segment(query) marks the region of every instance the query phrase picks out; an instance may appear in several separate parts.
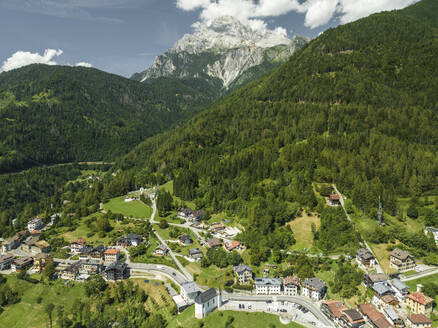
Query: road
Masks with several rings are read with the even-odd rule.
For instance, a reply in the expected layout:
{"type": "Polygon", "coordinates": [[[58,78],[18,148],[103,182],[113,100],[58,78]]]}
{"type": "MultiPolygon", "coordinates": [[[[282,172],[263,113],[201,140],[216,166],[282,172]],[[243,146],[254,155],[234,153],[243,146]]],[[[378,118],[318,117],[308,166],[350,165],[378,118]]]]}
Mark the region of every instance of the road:
{"type": "Polygon", "coordinates": [[[409,281],[417,279],[431,275],[438,274],[438,267],[427,270],[411,275],[410,275],[407,277],[401,275],[400,280],[403,282],[409,281]]]}
{"type": "MultiPolygon", "coordinates": [[[[126,262],[131,272],[147,273],[155,275],[165,275],[179,285],[190,280],[179,271],[171,267],[165,265],[157,264],[135,263],[130,262],[126,262]]],[[[61,259],[55,258],[54,261],[55,263],[63,265],[69,265],[78,261],[74,261],[65,259],[61,259]]]]}
{"type": "MultiPolygon", "coordinates": [[[[350,217],[345,208],[344,203],[344,198],[342,194],[340,193],[335,184],[332,184],[332,186],[336,193],[340,198],[340,203],[346,215],[347,218],[351,223],[352,221],[350,217]]],[[[384,272],[378,260],[373,251],[366,241],[364,239],[364,243],[366,247],[374,256],[376,260],[376,263],[375,268],[377,273],[384,273],[384,272]]]]}
{"type": "MultiPolygon", "coordinates": [[[[193,277],[192,276],[184,267],[179,261],[176,256],[174,252],[169,248],[165,240],[157,233],[155,229],[153,229],[153,232],[160,242],[162,244],[166,246],[169,250],[169,254],[175,263],[184,275],[189,281],[193,281],[193,277]]],[[[152,225],[155,221],[156,212],[157,212],[156,202],[155,198],[151,196],[152,206],[153,211],[150,220],[150,221],[152,225]]]]}
{"type": "Polygon", "coordinates": [[[307,309],[320,321],[324,324],[324,327],[333,327],[333,323],[322,313],[317,304],[306,298],[298,296],[285,296],[277,295],[279,296],[269,295],[240,295],[230,294],[223,292],[223,300],[242,301],[262,301],[273,300],[273,297],[276,297],[277,301],[285,301],[301,305],[307,309]]]}

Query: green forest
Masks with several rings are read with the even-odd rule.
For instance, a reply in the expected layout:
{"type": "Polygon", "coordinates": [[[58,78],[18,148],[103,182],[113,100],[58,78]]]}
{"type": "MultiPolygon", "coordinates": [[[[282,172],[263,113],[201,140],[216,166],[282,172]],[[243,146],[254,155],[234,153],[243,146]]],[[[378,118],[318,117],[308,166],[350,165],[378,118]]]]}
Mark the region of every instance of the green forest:
{"type": "Polygon", "coordinates": [[[312,188],[312,182],[333,182],[353,201],[357,208],[371,215],[377,214],[378,196],[382,197],[384,211],[391,215],[398,215],[397,197],[417,197],[427,192],[436,194],[438,185],[438,96],[436,92],[438,88],[438,31],[421,19],[422,8],[428,8],[429,12],[438,13],[436,1],[422,1],[416,8],[377,14],[327,31],[300,50],[285,64],[269,75],[244,87],[187,122],[183,127],[152,137],[138,146],[120,161],[120,167],[138,176],[149,177],[151,183],[161,180],[175,180],[175,194],[185,200],[194,200],[199,208],[209,208],[214,212],[226,211],[231,215],[249,218],[247,234],[264,234],[265,239],[288,220],[293,218],[301,207],[322,210],[312,188]]]}
{"type": "Polygon", "coordinates": [[[0,74],[0,173],[17,171],[21,169],[40,165],[79,161],[93,161],[112,160],[124,154],[146,138],[171,127],[212,103],[218,95],[197,81],[187,82],[163,78],[147,83],[142,83],[94,69],[75,67],[38,65],[37,64],[0,74]]]}

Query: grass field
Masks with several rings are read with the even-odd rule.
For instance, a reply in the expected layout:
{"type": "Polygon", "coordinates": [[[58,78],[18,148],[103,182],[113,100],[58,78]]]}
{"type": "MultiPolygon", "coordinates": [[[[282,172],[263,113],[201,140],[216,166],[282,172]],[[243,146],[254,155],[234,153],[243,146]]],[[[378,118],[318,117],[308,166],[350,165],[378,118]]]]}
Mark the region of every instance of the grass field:
{"type": "Polygon", "coordinates": [[[170,181],[165,184],[160,186],[159,189],[163,189],[171,194],[174,200],[176,200],[180,202],[184,202],[186,207],[188,207],[192,209],[195,209],[196,207],[195,203],[190,201],[185,201],[181,199],[173,194],[173,181],[170,181]]]}
{"type": "Polygon", "coordinates": [[[69,308],[77,298],[81,299],[85,296],[83,288],[79,283],[72,287],[64,285],[64,281],[57,281],[51,286],[39,283],[37,284],[32,284],[26,281],[22,281],[11,275],[8,278],[8,282],[13,289],[19,292],[21,296],[21,303],[6,307],[4,312],[0,316],[0,327],[17,328],[42,328],[48,327],[48,317],[44,310],[44,306],[49,303],[53,303],[55,305],[62,304],[65,308],[69,308]],[[42,301],[39,305],[37,301],[38,297],[42,297],[42,301]]]}
{"type": "Polygon", "coordinates": [[[109,245],[117,232],[125,229],[129,227],[134,227],[134,223],[122,224],[121,222],[116,222],[112,220],[109,221],[114,230],[108,233],[105,237],[99,237],[97,233],[90,237],[86,236],[92,231],[85,225],[85,219],[94,217],[97,218],[103,215],[100,213],[95,213],[82,219],[74,231],[69,231],[64,228],[60,228],[58,232],[59,236],[63,237],[69,242],[83,238],[89,243],[98,244],[109,245]]]}
{"type": "Polygon", "coordinates": [[[125,202],[125,195],[120,197],[114,198],[107,203],[103,206],[106,211],[112,211],[110,212],[121,214],[127,217],[142,218],[150,218],[152,212],[152,208],[140,201],[135,200],[130,202],[125,202]]]}
{"type": "Polygon", "coordinates": [[[308,250],[312,248],[313,244],[313,234],[310,228],[313,222],[318,230],[320,223],[320,219],[316,216],[312,214],[303,213],[301,217],[297,217],[292,221],[289,224],[294,234],[294,238],[296,239],[296,244],[292,246],[294,250],[302,250],[305,248],[308,250]]]}
{"type": "MultiPolygon", "coordinates": [[[[234,317],[232,327],[239,328],[259,327],[264,328],[272,327],[299,328],[303,326],[293,323],[286,325],[281,324],[278,316],[270,314],[262,313],[234,312],[236,311],[218,311],[216,310],[208,315],[205,319],[201,320],[204,322],[204,327],[211,328],[224,328],[228,317],[234,317]]],[[[194,318],[194,307],[192,306],[181,314],[169,321],[169,328],[175,328],[179,327],[190,328],[198,328],[201,321],[194,318]]]]}
{"type": "Polygon", "coordinates": [[[223,289],[226,281],[233,279],[233,268],[229,267],[222,269],[217,267],[213,265],[209,267],[205,268],[201,268],[199,263],[190,263],[185,267],[190,273],[194,275],[198,275],[196,281],[199,285],[212,287],[219,288],[223,289]]]}

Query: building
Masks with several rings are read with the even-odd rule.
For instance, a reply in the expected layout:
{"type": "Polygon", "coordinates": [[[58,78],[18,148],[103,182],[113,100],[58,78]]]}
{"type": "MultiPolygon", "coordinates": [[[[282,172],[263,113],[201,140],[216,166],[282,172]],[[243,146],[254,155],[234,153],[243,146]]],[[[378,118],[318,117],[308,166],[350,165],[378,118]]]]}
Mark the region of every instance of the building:
{"type": "Polygon", "coordinates": [[[426,227],[426,230],[425,228],[424,232],[427,236],[429,232],[432,233],[433,236],[436,244],[438,245],[438,228],[430,227],[426,227]]]}
{"type": "Polygon", "coordinates": [[[80,261],[81,265],[80,266],[79,272],[82,274],[89,274],[87,275],[93,274],[97,274],[101,272],[103,267],[103,261],[101,260],[96,260],[88,259],[84,261],[80,261]]]}
{"type": "Polygon", "coordinates": [[[31,232],[35,230],[40,230],[42,228],[43,224],[41,219],[39,218],[35,218],[28,222],[27,227],[28,227],[28,231],[31,232]]]}
{"type": "Polygon", "coordinates": [[[14,260],[14,256],[11,254],[7,254],[0,257],[0,271],[5,270],[6,270],[10,269],[11,265],[14,260]]]}
{"type": "Polygon", "coordinates": [[[95,260],[103,260],[104,258],[104,254],[106,250],[106,247],[102,245],[99,245],[92,248],[88,255],[88,259],[95,260]]]}
{"type": "Polygon", "coordinates": [[[45,267],[48,262],[52,260],[52,256],[50,254],[44,253],[40,253],[34,256],[34,264],[35,268],[38,272],[42,272],[43,268],[45,267]]]}
{"type": "Polygon", "coordinates": [[[183,235],[179,237],[179,242],[183,245],[189,245],[193,244],[193,242],[192,238],[188,235],[183,235]]]}
{"type": "Polygon", "coordinates": [[[359,306],[358,304],[358,309],[369,323],[371,327],[378,328],[394,328],[394,327],[385,317],[381,312],[377,311],[377,310],[374,305],[370,304],[360,304],[359,306]]]}
{"type": "Polygon", "coordinates": [[[32,266],[33,262],[34,261],[32,257],[26,256],[14,260],[11,265],[11,271],[14,272],[20,272],[27,269],[32,266]]]}
{"type": "Polygon", "coordinates": [[[433,299],[429,297],[418,291],[408,294],[405,300],[406,304],[411,310],[414,313],[419,314],[430,315],[433,309],[433,299]]]}
{"type": "Polygon", "coordinates": [[[32,245],[33,247],[38,240],[38,237],[28,237],[21,246],[22,251],[27,253],[31,253],[32,251],[32,245]]]}
{"type": "Polygon", "coordinates": [[[392,279],[390,282],[391,286],[395,293],[395,295],[400,301],[404,299],[404,298],[409,292],[409,287],[398,279],[392,279]]]}
{"type": "Polygon", "coordinates": [[[325,282],[318,278],[314,277],[315,278],[309,278],[305,280],[303,286],[302,291],[302,295],[310,298],[316,300],[320,300],[324,298],[326,291],[326,286],[325,282]]]}
{"type": "Polygon", "coordinates": [[[374,268],[376,264],[376,259],[372,252],[366,248],[360,248],[357,252],[356,256],[356,260],[359,264],[365,268],[374,268]]]}
{"type": "Polygon", "coordinates": [[[70,245],[70,249],[71,253],[77,254],[81,253],[81,251],[86,245],[86,241],[83,239],[78,239],[80,240],[73,241],[70,245]]]}
{"type": "Polygon", "coordinates": [[[343,302],[334,300],[327,300],[329,301],[324,301],[322,302],[320,307],[322,312],[332,321],[336,324],[339,324],[339,322],[342,316],[344,310],[348,310],[347,309],[343,302]]]}
{"type": "Polygon", "coordinates": [[[375,285],[373,284],[382,283],[386,284],[388,280],[388,279],[387,275],[383,274],[366,274],[364,277],[364,284],[369,287],[371,288],[375,285]]]}
{"type": "Polygon", "coordinates": [[[283,294],[289,296],[295,296],[299,295],[301,283],[301,279],[299,277],[295,276],[288,276],[283,279],[283,294]]]}
{"type": "Polygon", "coordinates": [[[17,248],[20,246],[20,242],[19,235],[17,234],[5,240],[2,244],[2,249],[3,253],[5,253],[12,250],[17,248]]]}
{"type": "Polygon", "coordinates": [[[409,254],[409,252],[398,249],[394,249],[390,254],[389,261],[390,259],[390,268],[392,268],[398,270],[399,272],[403,272],[411,270],[416,266],[415,261],[413,257],[409,254]]]}
{"type": "Polygon", "coordinates": [[[188,208],[184,208],[184,209],[179,210],[177,214],[178,217],[185,220],[188,220],[193,211],[192,210],[188,208]]]}
{"type": "Polygon", "coordinates": [[[398,306],[400,302],[395,296],[391,294],[389,294],[379,297],[375,295],[374,295],[372,300],[373,304],[377,306],[379,308],[383,308],[387,306],[392,306],[396,307],[398,306]]]}
{"type": "Polygon", "coordinates": [[[281,293],[282,282],[280,278],[255,278],[255,282],[256,292],[257,295],[280,295],[281,293]]]}
{"type": "Polygon", "coordinates": [[[142,242],[142,237],[136,234],[128,234],[128,235],[121,237],[116,240],[116,245],[124,247],[137,246],[142,242]]]}
{"type": "Polygon", "coordinates": [[[392,295],[394,292],[386,283],[380,282],[373,285],[372,289],[374,292],[374,294],[380,298],[386,295],[392,295]]]}
{"type": "Polygon", "coordinates": [[[391,306],[385,306],[383,310],[384,314],[388,320],[394,327],[399,328],[404,328],[405,326],[405,324],[403,320],[400,316],[398,312],[391,306]]]}
{"type": "Polygon", "coordinates": [[[196,298],[201,292],[198,286],[195,282],[191,281],[189,282],[185,282],[181,284],[181,296],[186,303],[189,304],[195,303],[194,302],[196,298]]]}
{"type": "Polygon", "coordinates": [[[42,253],[49,253],[50,251],[50,245],[47,241],[43,240],[38,240],[31,248],[31,252],[35,254],[42,253]]]}
{"type": "Polygon", "coordinates": [[[232,252],[230,251],[241,249],[241,243],[238,241],[227,241],[224,243],[224,247],[228,252],[232,252]]]}
{"type": "Polygon", "coordinates": [[[213,232],[217,232],[222,231],[226,229],[226,226],[221,222],[216,222],[211,224],[209,229],[213,232]]]}
{"type": "Polygon", "coordinates": [[[120,251],[119,249],[107,249],[104,253],[104,262],[105,266],[107,266],[118,261],[121,256],[120,251]]]}
{"type": "Polygon", "coordinates": [[[219,290],[219,294],[217,294],[215,288],[211,288],[206,291],[199,294],[195,299],[195,317],[198,319],[202,319],[206,317],[208,313],[212,312],[215,309],[220,306],[222,302],[221,297],[221,293],[219,290]]]}
{"type": "Polygon", "coordinates": [[[210,248],[214,248],[219,247],[222,245],[221,241],[217,238],[212,238],[208,240],[207,239],[207,243],[206,241],[208,247],[210,248]]]}
{"type": "Polygon", "coordinates": [[[423,314],[413,314],[407,317],[407,324],[409,328],[431,328],[432,326],[432,320],[423,314]]]}
{"type": "Polygon", "coordinates": [[[61,279],[70,280],[76,280],[76,278],[79,274],[80,264],[80,262],[75,262],[67,267],[63,270],[61,271],[60,276],[61,279]]]}
{"type": "Polygon", "coordinates": [[[159,245],[155,248],[154,253],[154,254],[159,256],[163,256],[168,255],[166,254],[170,251],[169,250],[165,245],[161,244],[162,245],[159,245]]]}
{"type": "Polygon", "coordinates": [[[203,258],[203,254],[200,248],[194,248],[189,250],[189,256],[193,259],[197,261],[199,261],[203,258]]]}
{"type": "Polygon", "coordinates": [[[341,317],[339,321],[340,325],[347,328],[357,328],[362,326],[366,323],[364,318],[360,312],[356,310],[352,309],[345,309],[347,310],[343,310],[341,317]]]}
{"type": "Polygon", "coordinates": [[[235,277],[235,282],[239,284],[239,285],[243,285],[250,284],[253,276],[253,272],[251,267],[247,265],[242,264],[234,267],[235,277]]]}
{"type": "Polygon", "coordinates": [[[129,274],[129,272],[127,264],[122,262],[114,262],[105,268],[105,269],[102,273],[102,275],[105,279],[109,281],[113,281],[122,280],[128,278],[129,274]]]}
{"type": "Polygon", "coordinates": [[[340,196],[335,194],[333,194],[329,196],[329,200],[331,205],[334,206],[336,206],[340,204],[340,196]]]}

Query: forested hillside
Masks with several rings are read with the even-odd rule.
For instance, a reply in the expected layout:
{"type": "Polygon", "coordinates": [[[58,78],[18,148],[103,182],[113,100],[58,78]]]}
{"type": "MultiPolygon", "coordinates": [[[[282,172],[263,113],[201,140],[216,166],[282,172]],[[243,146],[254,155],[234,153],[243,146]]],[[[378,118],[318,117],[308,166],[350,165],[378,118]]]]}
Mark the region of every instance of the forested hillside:
{"type": "Polygon", "coordinates": [[[128,151],[147,137],[171,127],[174,123],[188,117],[210,104],[216,96],[212,91],[200,85],[169,79],[158,79],[144,84],[94,69],[75,67],[33,65],[0,74],[0,173],[19,170],[23,168],[37,165],[77,161],[112,160],[128,151]]]}
{"type": "Polygon", "coordinates": [[[293,215],[300,206],[315,208],[318,204],[312,188],[312,182],[334,182],[350,197],[359,208],[369,213],[375,212],[381,194],[386,213],[397,214],[396,196],[418,196],[427,191],[437,190],[438,184],[438,78],[438,34],[427,21],[438,20],[438,10],[428,12],[430,19],[421,21],[422,9],[437,5],[431,0],[426,0],[407,10],[381,13],[327,31],[300,50],[285,64],[268,76],[241,89],[214,106],[211,110],[200,113],[181,128],[149,139],[137,147],[121,161],[121,168],[133,170],[138,176],[175,181],[175,194],[185,199],[193,199],[199,207],[208,207],[215,211],[227,210],[232,214],[249,218],[247,235],[259,240],[261,234],[269,239],[269,234],[293,215]]]}

